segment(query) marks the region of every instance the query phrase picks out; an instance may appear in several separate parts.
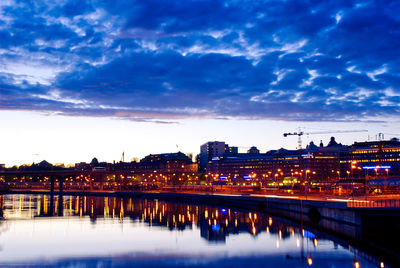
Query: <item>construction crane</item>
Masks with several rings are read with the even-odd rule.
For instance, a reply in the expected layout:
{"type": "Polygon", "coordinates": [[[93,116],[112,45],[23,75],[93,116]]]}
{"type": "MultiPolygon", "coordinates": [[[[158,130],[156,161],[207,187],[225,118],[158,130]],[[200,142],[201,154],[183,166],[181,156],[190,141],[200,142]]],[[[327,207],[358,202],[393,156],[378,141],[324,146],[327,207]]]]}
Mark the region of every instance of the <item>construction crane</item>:
{"type": "Polygon", "coordinates": [[[298,137],[298,149],[302,149],[302,141],[301,136],[306,135],[322,134],[341,133],[345,133],[364,132],[368,132],[368,130],[352,130],[334,131],[330,131],[312,132],[307,132],[301,131],[300,127],[298,131],[299,132],[294,132],[284,133],[283,136],[285,137],[293,135],[297,135],[298,137]]]}

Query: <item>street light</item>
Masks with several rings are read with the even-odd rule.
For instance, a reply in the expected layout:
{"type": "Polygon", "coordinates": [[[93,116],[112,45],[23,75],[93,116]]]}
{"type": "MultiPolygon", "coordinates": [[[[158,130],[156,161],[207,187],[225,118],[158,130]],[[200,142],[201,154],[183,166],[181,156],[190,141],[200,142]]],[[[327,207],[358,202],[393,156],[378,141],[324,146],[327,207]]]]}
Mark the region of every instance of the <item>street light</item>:
{"type": "Polygon", "coordinates": [[[352,192],[353,200],[354,198],[354,183],[353,178],[354,180],[354,174],[353,169],[357,168],[356,167],[357,161],[352,161],[351,170],[351,176],[352,192]]]}
{"type": "Polygon", "coordinates": [[[311,172],[310,171],[308,168],[305,172],[305,186],[306,194],[306,198],[307,200],[308,187],[307,174],[311,172]]]}

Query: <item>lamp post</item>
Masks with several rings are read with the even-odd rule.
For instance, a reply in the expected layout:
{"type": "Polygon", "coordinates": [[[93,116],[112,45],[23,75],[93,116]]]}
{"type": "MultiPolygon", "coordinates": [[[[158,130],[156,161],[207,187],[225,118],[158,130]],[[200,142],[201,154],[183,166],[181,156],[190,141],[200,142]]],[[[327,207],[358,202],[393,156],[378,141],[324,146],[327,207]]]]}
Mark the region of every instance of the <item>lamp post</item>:
{"type": "Polygon", "coordinates": [[[308,168],[305,172],[305,185],[306,195],[306,199],[307,201],[308,187],[307,174],[311,172],[310,171],[308,168]]]}
{"type": "Polygon", "coordinates": [[[280,190],[279,184],[280,178],[279,174],[280,176],[282,173],[280,168],[278,168],[277,171],[278,176],[277,177],[277,181],[278,189],[280,190]]]}
{"type": "Polygon", "coordinates": [[[386,178],[384,186],[384,189],[387,193],[388,185],[388,175],[389,169],[387,168],[385,168],[386,174],[386,178]]]}
{"type": "Polygon", "coordinates": [[[357,168],[356,167],[357,162],[356,161],[352,161],[351,170],[351,177],[352,191],[353,201],[354,199],[354,174],[353,169],[357,168]]]}
{"type": "Polygon", "coordinates": [[[365,182],[364,182],[365,184],[364,189],[366,197],[367,197],[368,193],[367,185],[368,179],[368,169],[365,168],[364,170],[365,170],[364,174],[365,178],[365,182]]]}

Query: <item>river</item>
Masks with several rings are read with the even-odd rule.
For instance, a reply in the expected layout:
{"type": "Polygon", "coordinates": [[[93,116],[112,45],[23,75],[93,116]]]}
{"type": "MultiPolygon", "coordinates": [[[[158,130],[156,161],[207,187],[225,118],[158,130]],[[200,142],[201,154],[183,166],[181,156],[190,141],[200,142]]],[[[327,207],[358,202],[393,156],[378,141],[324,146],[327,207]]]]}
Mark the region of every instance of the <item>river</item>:
{"type": "Polygon", "coordinates": [[[309,229],[300,222],[294,222],[263,213],[226,207],[215,207],[198,204],[179,202],[168,202],[159,200],[105,197],[71,196],[55,197],[54,204],[50,204],[49,195],[23,195],[13,194],[0,196],[2,218],[0,222],[0,265],[4,266],[91,267],[180,267],[184,266],[197,267],[312,267],[390,267],[378,256],[370,255],[346,242],[318,231],[309,229]]]}

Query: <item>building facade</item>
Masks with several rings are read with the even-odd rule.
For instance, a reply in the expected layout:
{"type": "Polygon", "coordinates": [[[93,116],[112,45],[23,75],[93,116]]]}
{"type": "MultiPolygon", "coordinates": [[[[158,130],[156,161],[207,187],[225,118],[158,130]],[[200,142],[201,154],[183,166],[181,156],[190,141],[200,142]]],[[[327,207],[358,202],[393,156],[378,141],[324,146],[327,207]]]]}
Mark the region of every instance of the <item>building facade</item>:
{"type": "Polygon", "coordinates": [[[212,159],[213,158],[224,154],[227,146],[224,142],[214,141],[210,141],[200,146],[200,170],[205,170],[207,165],[212,159]]]}
{"type": "Polygon", "coordinates": [[[340,168],[342,177],[367,177],[371,178],[378,177],[399,177],[400,173],[400,143],[396,138],[391,140],[383,141],[361,142],[356,142],[345,150],[342,151],[340,157],[340,168]]]}
{"type": "Polygon", "coordinates": [[[270,151],[266,153],[260,153],[254,147],[246,153],[231,155],[221,155],[217,157],[213,157],[207,164],[207,174],[216,180],[221,179],[226,179],[233,182],[246,180],[267,181],[282,181],[288,178],[292,179],[294,178],[299,182],[309,180],[316,182],[331,182],[340,179],[360,178],[371,179],[386,177],[400,177],[400,142],[395,139],[389,141],[357,142],[350,146],[344,146],[335,142],[331,142],[325,147],[321,146],[317,147],[313,143],[304,150],[288,150],[282,149],[270,151]]]}

